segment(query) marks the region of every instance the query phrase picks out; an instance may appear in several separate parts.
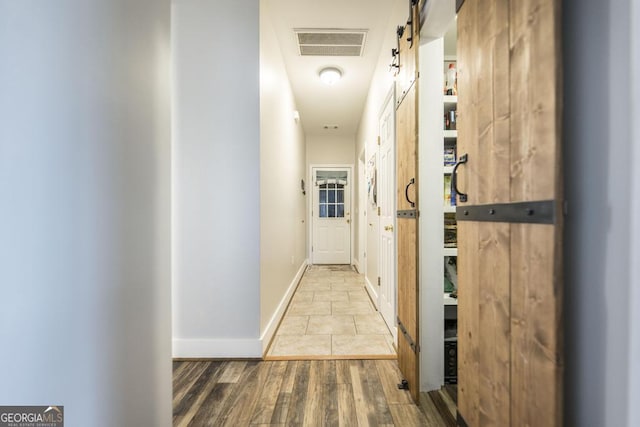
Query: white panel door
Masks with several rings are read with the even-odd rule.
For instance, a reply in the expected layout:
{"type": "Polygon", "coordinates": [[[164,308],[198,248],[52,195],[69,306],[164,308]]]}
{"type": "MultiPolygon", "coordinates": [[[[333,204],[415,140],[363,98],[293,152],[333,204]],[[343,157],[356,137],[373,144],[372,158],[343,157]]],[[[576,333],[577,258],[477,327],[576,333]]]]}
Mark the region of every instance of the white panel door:
{"type": "Polygon", "coordinates": [[[397,331],[395,324],[396,313],[395,238],[394,230],[395,224],[395,113],[393,96],[389,96],[379,122],[380,149],[378,205],[380,209],[380,285],[378,297],[378,306],[380,311],[395,339],[397,331]]]}
{"type": "Polygon", "coordinates": [[[313,231],[312,254],[313,264],[351,264],[351,237],[349,173],[349,169],[327,169],[313,168],[313,207],[312,211],[313,231]]]}

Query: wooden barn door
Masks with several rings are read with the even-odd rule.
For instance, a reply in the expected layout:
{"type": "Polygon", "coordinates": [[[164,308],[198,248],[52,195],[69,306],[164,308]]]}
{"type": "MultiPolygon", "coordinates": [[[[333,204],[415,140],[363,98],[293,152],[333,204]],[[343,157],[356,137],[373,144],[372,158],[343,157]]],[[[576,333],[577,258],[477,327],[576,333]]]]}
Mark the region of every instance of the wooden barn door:
{"type": "Polygon", "coordinates": [[[410,392],[414,400],[418,403],[420,390],[419,371],[418,258],[418,223],[417,219],[418,205],[418,76],[417,71],[419,36],[417,8],[412,2],[407,2],[412,5],[407,25],[398,29],[399,65],[396,77],[397,92],[396,118],[397,128],[397,154],[396,158],[397,188],[397,215],[398,295],[397,315],[398,333],[398,363],[405,380],[404,385],[410,392]]]}
{"type": "Polygon", "coordinates": [[[458,12],[458,151],[457,184],[459,197],[467,194],[466,202],[459,199],[457,211],[459,256],[458,355],[459,398],[458,403],[460,426],[562,426],[562,273],[562,186],[560,169],[561,151],[561,119],[560,2],[551,0],[465,0],[458,12]]]}

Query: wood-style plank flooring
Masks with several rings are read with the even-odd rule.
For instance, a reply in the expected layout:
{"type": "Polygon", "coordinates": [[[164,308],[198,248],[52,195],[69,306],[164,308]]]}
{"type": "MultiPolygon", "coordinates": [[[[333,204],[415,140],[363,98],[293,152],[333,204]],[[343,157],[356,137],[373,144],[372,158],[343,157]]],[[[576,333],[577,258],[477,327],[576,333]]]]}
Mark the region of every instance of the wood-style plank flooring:
{"type": "Polygon", "coordinates": [[[375,426],[449,426],[453,417],[452,412],[443,414],[439,411],[450,411],[446,396],[438,403],[429,395],[422,395],[421,409],[413,403],[408,392],[396,388],[401,379],[396,360],[351,360],[255,361],[174,361],[173,380],[173,422],[174,426],[375,426]]]}

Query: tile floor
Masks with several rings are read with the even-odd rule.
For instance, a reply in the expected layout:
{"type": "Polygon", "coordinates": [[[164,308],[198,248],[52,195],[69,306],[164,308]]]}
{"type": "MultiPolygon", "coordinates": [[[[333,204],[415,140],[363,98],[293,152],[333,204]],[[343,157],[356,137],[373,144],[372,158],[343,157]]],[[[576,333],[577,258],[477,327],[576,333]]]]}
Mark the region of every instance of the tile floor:
{"type": "Polygon", "coordinates": [[[325,266],[314,265],[307,269],[290,304],[267,354],[267,358],[292,357],[302,356],[335,358],[361,356],[369,356],[394,358],[396,354],[392,344],[393,339],[380,313],[376,311],[365,289],[364,276],[359,274],[350,266],[335,265],[325,266]]]}

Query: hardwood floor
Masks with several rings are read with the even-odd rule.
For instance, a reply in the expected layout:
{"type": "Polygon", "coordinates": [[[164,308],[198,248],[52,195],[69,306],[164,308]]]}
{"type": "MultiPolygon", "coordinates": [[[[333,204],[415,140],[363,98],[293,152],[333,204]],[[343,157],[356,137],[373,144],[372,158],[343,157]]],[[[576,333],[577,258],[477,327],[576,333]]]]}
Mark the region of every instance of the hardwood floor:
{"type": "Polygon", "coordinates": [[[453,427],[457,426],[456,418],[457,412],[457,386],[453,385],[446,385],[440,390],[420,394],[420,406],[426,418],[429,419],[433,414],[437,414],[435,421],[440,422],[442,426],[453,427]]]}
{"type": "Polygon", "coordinates": [[[401,379],[396,360],[349,360],[255,361],[175,361],[173,367],[173,422],[174,426],[373,426],[447,426],[451,420],[440,414],[439,410],[449,409],[445,398],[437,404],[428,396],[422,396],[428,404],[419,408],[413,403],[408,392],[396,388],[401,379]]]}

